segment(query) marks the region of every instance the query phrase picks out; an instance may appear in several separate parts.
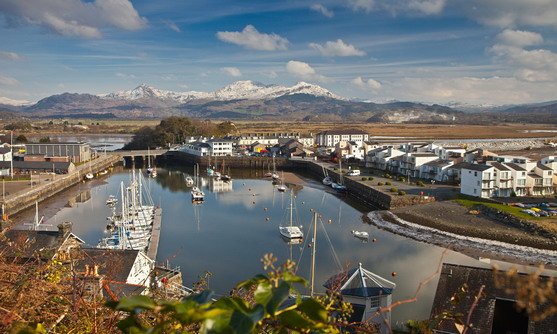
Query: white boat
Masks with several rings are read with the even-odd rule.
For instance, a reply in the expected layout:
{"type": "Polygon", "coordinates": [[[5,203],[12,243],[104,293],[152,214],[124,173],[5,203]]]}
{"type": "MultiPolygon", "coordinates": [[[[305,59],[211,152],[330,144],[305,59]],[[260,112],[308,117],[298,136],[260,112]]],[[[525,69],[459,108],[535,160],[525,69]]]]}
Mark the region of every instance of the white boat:
{"type": "Polygon", "coordinates": [[[337,182],[333,182],[331,185],[332,188],[336,191],[340,193],[343,193],[347,191],[347,189],[345,185],[344,184],[343,180],[342,167],[341,163],[342,159],[339,159],[339,181],[337,182]]]}
{"type": "Polygon", "coordinates": [[[108,170],[102,170],[104,171],[101,171],[97,174],[101,175],[105,175],[108,174],[108,170]]]}
{"type": "Polygon", "coordinates": [[[323,179],[322,183],[327,186],[331,186],[333,182],[333,180],[328,176],[327,176],[323,179]]]}
{"type": "Polygon", "coordinates": [[[191,191],[192,201],[196,202],[205,200],[204,199],[204,195],[205,196],[204,192],[200,189],[197,180],[198,182],[199,176],[199,165],[196,164],[194,167],[194,172],[196,180],[196,184],[193,186],[191,191]]]}
{"type": "Polygon", "coordinates": [[[88,173],[85,175],[85,179],[88,180],[90,180],[94,178],[94,175],[92,173],[88,173]]]}
{"type": "Polygon", "coordinates": [[[281,176],[283,176],[280,180],[280,185],[277,186],[277,190],[280,192],[284,192],[288,189],[287,188],[283,181],[284,177],[284,175],[281,176]]]}
{"type": "Polygon", "coordinates": [[[118,201],[118,199],[113,195],[109,195],[108,199],[106,201],[106,205],[111,206],[111,205],[115,205],[118,201]]]}
{"type": "Polygon", "coordinates": [[[276,181],[280,179],[280,177],[276,171],[275,157],[274,153],[272,157],[273,168],[273,172],[271,174],[271,178],[274,180],[272,181],[276,181]]]}
{"type": "Polygon", "coordinates": [[[155,178],[157,176],[157,172],[156,168],[153,168],[150,174],[151,177],[155,178]]]}
{"type": "Polygon", "coordinates": [[[279,231],[282,236],[289,240],[292,239],[299,239],[303,238],[303,233],[300,227],[298,226],[294,226],[293,223],[294,200],[294,198],[293,191],[291,191],[289,211],[290,211],[290,215],[289,224],[288,226],[279,226],[279,231]]]}
{"type": "Polygon", "coordinates": [[[357,238],[366,240],[369,239],[369,235],[368,232],[362,231],[358,231],[352,230],[351,232],[355,238],[356,236],[357,238]]]}
{"type": "Polygon", "coordinates": [[[195,184],[194,179],[189,176],[188,175],[185,179],[185,183],[187,187],[191,187],[195,184]]]}

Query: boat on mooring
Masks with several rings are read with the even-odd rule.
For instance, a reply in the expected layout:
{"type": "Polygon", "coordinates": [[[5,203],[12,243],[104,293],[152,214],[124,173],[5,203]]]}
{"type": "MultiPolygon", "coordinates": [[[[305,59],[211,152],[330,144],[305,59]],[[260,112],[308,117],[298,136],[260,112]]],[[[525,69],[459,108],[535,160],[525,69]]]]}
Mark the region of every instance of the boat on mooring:
{"type": "Polygon", "coordinates": [[[281,235],[285,238],[289,240],[294,239],[302,239],[303,237],[303,233],[300,226],[297,226],[293,225],[294,198],[294,194],[292,189],[291,191],[290,198],[290,204],[289,209],[290,213],[289,218],[289,225],[285,226],[279,226],[279,231],[281,235]]]}

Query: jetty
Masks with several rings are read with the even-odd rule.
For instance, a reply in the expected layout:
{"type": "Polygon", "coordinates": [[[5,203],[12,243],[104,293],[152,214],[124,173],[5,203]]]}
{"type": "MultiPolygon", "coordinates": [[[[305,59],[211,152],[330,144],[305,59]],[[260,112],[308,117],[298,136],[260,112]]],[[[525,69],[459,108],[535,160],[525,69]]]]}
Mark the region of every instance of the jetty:
{"type": "Polygon", "coordinates": [[[162,222],[162,210],[159,206],[155,210],[154,220],[153,222],[152,229],[147,252],[147,256],[152,260],[156,261],[157,251],[158,253],[158,247],[160,239],[160,235],[162,222]]]}

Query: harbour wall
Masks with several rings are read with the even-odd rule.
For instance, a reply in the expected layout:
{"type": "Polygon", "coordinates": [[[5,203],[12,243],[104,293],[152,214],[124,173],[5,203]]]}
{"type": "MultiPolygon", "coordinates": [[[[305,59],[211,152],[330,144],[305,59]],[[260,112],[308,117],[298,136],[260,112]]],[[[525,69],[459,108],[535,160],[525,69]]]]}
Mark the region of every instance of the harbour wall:
{"type": "Polygon", "coordinates": [[[91,172],[94,174],[113,166],[121,160],[118,156],[106,155],[97,158],[90,162],[77,166],[75,171],[71,173],[63,175],[54,175],[52,180],[18,192],[5,197],[2,202],[0,199],[2,214],[12,215],[30,207],[35,204],[55,195],[71,186],[83,181],[85,174],[91,172]]]}
{"type": "MultiPolygon", "coordinates": [[[[398,193],[387,193],[374,188],[370,185],[352,178],[343,177],[343,182],[347,189],[347,194],[372,207],[384,209],[389,209],[412,205],[422,204],[435,201],[435,198],[408,194],[404,195],[398,195],[398,193]]],[[[292,162],[300,168],[304,168],[321,180],[324,178],[322,165],[315,161],[309,160],[293,160],[292,162]]],[[[337,182],[340,180],[340,174],[336,171],[327,168],[328,175],[337,182]]]]}
{"type": "MultiPolygon", "coordinates": [[[[270,157],[258,157],[244,156],[240,157],[226,156],[220,157],[210,157],[210,164],[213,166],[217,166],[217,170],[221,168],[224,161],[225,168],[245,168],[265,170],[273,170],[273,159],[270,157]]],[[[179,151],[168,151],[162,158],[168,162],[179,163],[190,165],[198,164],[202,167],[207,167],[209,164],[209,157],[196,156],[179,151]]],[[[278,157],[274,159],[276,167],[280,169],[287,169],[295,166],[289,158],[278,157]]]]}

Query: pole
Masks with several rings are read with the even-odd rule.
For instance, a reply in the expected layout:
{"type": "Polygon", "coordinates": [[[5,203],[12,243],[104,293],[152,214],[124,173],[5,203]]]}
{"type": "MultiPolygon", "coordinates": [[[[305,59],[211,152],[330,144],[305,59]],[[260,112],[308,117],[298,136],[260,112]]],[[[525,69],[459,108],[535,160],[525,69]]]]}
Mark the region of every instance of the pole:
{"type": "Polygon", "coordinates": [[[10,173],[12,180],[14,175],[13,170],[13,131],[11,131],[11,135],[10,150],[11,159],[10,160],[10,173]]]}
{"type": "Polygon", "coordinates": [[[314,297],[314,288],[315,270],[315,266],[316,246],[316,237],[317,217],[317,212],[314,212],[313,221],[313,233],[312,248],[311,269],[311,280],[310,293],[310,297],[314,297]]]}

